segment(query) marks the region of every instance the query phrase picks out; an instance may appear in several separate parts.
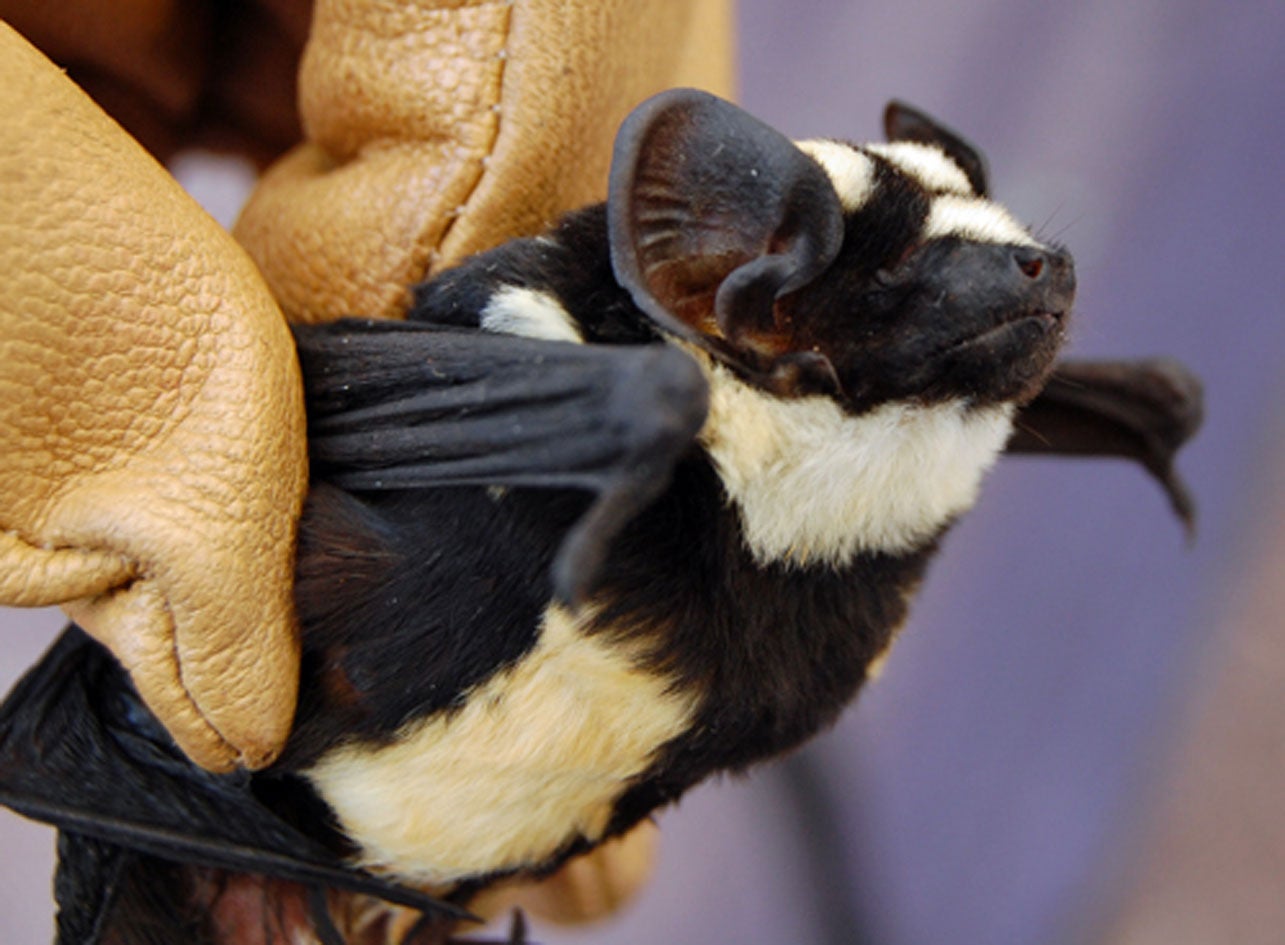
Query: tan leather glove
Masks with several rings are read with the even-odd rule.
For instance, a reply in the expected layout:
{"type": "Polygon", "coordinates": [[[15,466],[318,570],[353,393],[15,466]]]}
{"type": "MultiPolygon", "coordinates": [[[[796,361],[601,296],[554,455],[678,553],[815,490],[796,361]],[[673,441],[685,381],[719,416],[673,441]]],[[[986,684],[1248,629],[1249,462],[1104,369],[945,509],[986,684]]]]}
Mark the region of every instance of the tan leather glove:
{"type": "MultiPolygon", "coordinates": [[[[293,702],[293,649],[282,619],[254,624],[211,609],[167,632],[171,586],[220,587],[218,574],[255,575],[265,608],[289,598],[289,578],[277,556],[301,494],[296,393],[278,389],[293,369],[254,276],[167,179],[79,96],[61,126],[71,139],[82,126],[120,150],[90,161],[36,128],[61,102],[29,96],[5,71],[0,78],[27,122],[0,132],[64,151],[66,162],[49,167],[44,188],[18,177],[1,180],[4,219],[30,219],[43,236],[0,230],[0,252],[16,252],[35,273],[30,286],[11,287],[0,327],[0,345],[17,350],[35,333],[39,377],[72,372],[38,410],[29,369],[0,365],[0,383],[19,392],[9,413],[0,408],[0,488],[31,493],[27,517],[0,521],[17,543],[0,562],[21,588],[0,587],[0,602],[37,603],[129,589],[68,608],[120,654],[145,691],[169,692],[148,701],[196,761],[211,767],[266,761],[282,736],[280,707],[260,704],[271,693],[293,702]],[[232,685],[219,708],[222,730],[257,742],[208,739],[199,683],[252,657],[255,703],[232,685]],[[84,521],[64,496],[96,495],[82,481],[112,494],[110,543],[84,521]],[[66,400],[90,390],[112,405],[98,440],[80,431],[81,412],[66,422],[66,400]],[[39,207],[59,205],[45,190],[86,195],[54,222],[39,215],[39,207]],[[189,500],[211,495],[208,483],[236,484],[241,506],[189,500]],[[265,335],[246,349],[218,347],[227,326],[265,335]],[[181,206],[203,220],[147,221],[160,204],[181,206]],[[96,244],[101,251],[61,262],[50,246],[96,244]],[[264,440],[282,447],[272,457],[255,455],[262,474],[248,473],[244,459],[264,440]],[[201,392],[199,416],[174,406],[176,389],[201,392]],[[147,183],[119,187],[119,164],[146,168],[147,183]],[[240,559],[227,571],[206,566],[206,545],[240,559]],[[38,310],[27,303],[61,281],[60,295],[38,310]],[[146,460],[146,479],[108,446],[146,460]],[[257,518],[258,546],[240,558],[239,536],[254,533],[257,518]],[[225,265],[202,265],[216,243],[230,257],[225,265]],[[97,343],[75,334],[91,311],[97,343]],[[116,292],[101,298],[81,290],[114,281],[116,292]],[[265,404],[281,404],[282,417],[254,412],[265,404]],[[139,333],[143,347],[109,343],[139,333]],[[122,367],[103,383],[96,366],[122,367]],[[76,552],[40,556],[41,544],[76,552]],[[178,242],[149,243],[158,228],[178,242]],[[117,360],[91,358],[105,343],[117,360]],[[81,548],[68,539],[83,532],[93,538],[81,548]],[[135,426],[156,435],[140,440],[128,436],[135,426]],[[122,245],[136,250],[109,257],[107,248],[122,245]],[[153,492],[181,500],[163,506],[153,492]],[[81,213],[84,204],[111,212],[81,213]]],[[[310,321],[352,314],[400,316],[408,300],[407,287],[433,269],[517,234],[541,229],[563,211],[603,198],[614,128],[635,103],[666,86],[698,85],[727,95],[731,85],[731,0],[463,0],[408,4],[319,2],[301,70],[300,95],[308,140],[269,171],[235,230],[290,317],[310,321]]],[[[231,126],[255,155],[271,153],[282,123],[220,119],[254,114],[256,97],[275,102],[283,81],[222,82],[199,55],[213,45],[201,30],[229,28],[217,4],[130,3],[132,29],[95,30],[91,23],[121,6],[84,0],[52,5],[0,1],[23,14],[24,26],[162,155],[184,140],[215,141],[231,126]]],[[[610,912],[642,883],[651,863],[655,829],[649,825],[577,862],[521,899],[564,922],[610,912]]],[[[299,16],[297,0],[263,3],[287,42],[259,44],[258,72],[226,62],[239,75],[273,76],[299,16]]],[[[0,50],[6,68],[20,78],[47,65],[0,50]]]]}
{"type": "Polygon", "coordinates": [[[320,0],[300,70],[300,104],[308,140],[270,170],[234,228],[236,236],[255,258],[289,319],[317,322],[351,314],[401,317],[409,300],[408,287],[430,271],[516,235],[538,231],[566,211],[604,198],[614,131],[630,109],[648,95],[670,86],[695,85],[726,95],[731,88],[731,0],[471,0],[393,4],[364,0],[320,0]]]}
{"type": "Polygon", "coordinates": [[[113,649],[131,673],[143,697],[195,761],[212,769],[263,765],[274,757],[292,721],[298,655],[291,596],[294,526],[306,487],[303,408],[292,345],[279,311],[250,260],[153,160],[54,66],[13,31],[0,24],[0,466],[0,604],[63,604],[74,619],[113,649]]]}

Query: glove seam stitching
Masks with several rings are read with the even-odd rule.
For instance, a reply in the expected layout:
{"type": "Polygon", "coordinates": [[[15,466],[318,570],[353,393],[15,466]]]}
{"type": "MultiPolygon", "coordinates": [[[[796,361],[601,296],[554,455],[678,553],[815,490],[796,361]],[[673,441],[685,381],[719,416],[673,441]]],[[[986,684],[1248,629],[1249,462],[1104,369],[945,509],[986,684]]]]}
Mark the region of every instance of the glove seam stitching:
{"type": "Polygon", "coordinates": [[[426,268],[430,274],[435,271],[442,247],[447,243],[454,228],[470,211],[470,205],[486,178],[490,163],[500,139],[504,116],[503,102],[505,80],[508,74],[509,54],[515,11],[515,0],[499,0],[508,11],[502,28],[503,42],[500,48],[492,57],[500,63],[499,70],[494,83],[495,94],[489,108],[495,116],[494,127],[486,149],[479,159],[479,169],[465,195],[450,214],[450,219],[442,229],[434,246],[430,252],[430,265],[426,268]]]}

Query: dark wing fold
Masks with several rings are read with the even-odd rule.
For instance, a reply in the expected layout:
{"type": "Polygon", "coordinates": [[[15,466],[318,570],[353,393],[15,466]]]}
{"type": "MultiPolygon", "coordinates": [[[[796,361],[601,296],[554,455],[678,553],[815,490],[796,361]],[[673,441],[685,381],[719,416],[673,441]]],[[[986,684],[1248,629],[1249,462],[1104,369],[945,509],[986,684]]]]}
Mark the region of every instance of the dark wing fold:
{"type": "Polygon", "coordinates": [[[98,912],[111,906],[110,889],[90,889],[91,884],[112,884],[120,869],[113,845],[173,862],[196,864],[358,892],[428,912],[464,917],[468,914],[419,892],[384,880],[347,865],[340,856],[296,828],[258,801],[249,774],[214,775],[188,762],[144,706],[110,654],[76,627],[68,629],[39,663],[22,678],[0,708],[0,802],[29,818],[56,825],[78,849],[74,862],[60,866],[58,892],[64,925],[83,931],[102,924],[98,912]],[[99,842],[87,846],[79,837],[99,842]]]}
{"type": "Polygon", "coordinates": [[[79,945],[83,943],[97,943],[103,935],[131,854],[122,847],[60,830],[57,841],[58,859],[54,881],[54,893],[58,908],[56,923],[58,945],[79,945]]]}
{"type": "Polygon", "coordinates": [[[1194,527],[1195,505],[1188,488],[1174,468],[1176,453],[1197,431],[1203,419],[1203,395],[1200,381],[1182,365],[1167,359],[1129,361],[1061,361],[1043,392],[1018,415],[1015,433],[1008,445],[1008,452],[1121,457],[1139,462],[1163,486],[1173,509],[1190,533],[1194,527]]]}
{"type": "Polygon", "coordinates": [[[353,491],[479,485],[585,489],[597,494],[596,500],[564,541],[554,565],[554,591],[563,602],[577,602],[590,587],[610,541],[631,518],[666,489],[674,463],[691,447],[707,413],[707,386],[693,358],[667,345],[624,346],[584,345],[418,323],[344,320],[333,324],[295,328],[307,399],[313,477],[353,491]]]}

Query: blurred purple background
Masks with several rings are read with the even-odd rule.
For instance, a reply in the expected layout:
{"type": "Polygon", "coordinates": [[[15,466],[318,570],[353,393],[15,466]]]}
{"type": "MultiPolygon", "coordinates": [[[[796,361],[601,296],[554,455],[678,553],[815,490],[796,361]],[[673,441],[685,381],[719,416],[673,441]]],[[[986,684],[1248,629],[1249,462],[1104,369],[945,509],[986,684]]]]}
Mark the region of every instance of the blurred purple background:
{"type": "MultiPolygon", "coordinates": [[[[1201,502],[1199,541],[1188,548],[1158,489],[1135,468],[1104,462],[1009,459],[992,475],[979,508],[952,535],[885,674],[838,726],[789,764],[697,791],[665,817],[663,871],[624,920],[574,933],[536,929],[548,945],[734,942],[755,945],[861,941],[853,923],[863,922],[883,945],[1090,942],[1127,884],[1145,814],[1165,792],[1165,763],[1220,654],[1216,629],[1233,599],[1236,579],[1262,538],[1260,508],[1285,488],[1285,242],[1281,236],[1285,153],[1285,5],[1154,0],[1072,5],[992,0],[970,3],[741,0],[742,103],[792,137],[876,138],[884,101],[901,97],[949,122],[989,153],[995,195],[1045,236],[1066,242],[1077,256],[1080,290],[1073,354],[1105,356],[1172,355],[1195,367],[1208,385],[1207,427],[1179,462],[1201,502]],[[800,811],[800,785],[827,810],[827,822],[800,811]]],[[[51,832],[1,814],[0,944],[30,945],[51,940],[51,832]]],[[[61,620],[54,612],[0,612],[3,684],[32,661],[61,620]]],[[[183,173],[217,205],[220,168],[183,173]]]]}

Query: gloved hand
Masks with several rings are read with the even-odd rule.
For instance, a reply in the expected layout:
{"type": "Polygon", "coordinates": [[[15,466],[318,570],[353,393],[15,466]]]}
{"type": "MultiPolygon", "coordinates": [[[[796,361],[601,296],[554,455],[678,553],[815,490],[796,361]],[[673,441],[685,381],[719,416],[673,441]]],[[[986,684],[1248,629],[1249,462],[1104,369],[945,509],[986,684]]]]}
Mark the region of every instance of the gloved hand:
{"type": "Polygon", "coordinates": [[[294,714],[298,654],[291,593],[294,528],[306,486],[304,423],[298,373],[286,324],[250,259],[150,157],[22,37],[0,24],[0,494],[0,604],[63,605],[70,615],[117,653],[145,700],[195,762],[216,770],[261,766],[276,756],[294,714]]]}
{"type": "MultiPolygon", "coordinates": [[[[549,224],[559,213],[603,198],[614,130],[634,104],[665,87],[694,84],[726,96],[730,86],[730,0],[503,0],[389,5],[368,0],[319,1],[300,69],[299,96],[306,139],[267,172],[234,231],[271,289],[270,296],[245,258],[146,155],[10,31],[0,37],[0,95],[7,121],[0,128],[0,259],[9,278],[0,306],[0,495],[0,603],[61,603],[129,667],[146,700],[196,762],[215,769],[267,763],[284,740],[294,699],[297,656],[289,607],[293,526],[305,486],[302,422],[292,349],[272,298],[292,320],[317,321],[349,314],[401,316],[412,282],[464,255],[549,224]]],[[[186,140],[236,140],[262,158],[287,138],[271,106],[287,83],[220,82],[219,74],[281,76],[301,2],[265,1],[276,36],[259,43],[235,39],[237,22],[209,3],[186,24],[187,3],[138,4],[133,18],[114,22],[109,51],[85,19],[123,6],[79,0],[73,5],[21,5],[24,31],[42,35],[106,101],[124,88],[151,108],[125,108],[120,117],[162,154],[186,140]],[[187,54],[213,48],[226,54],[188,69],[187,54]],[[258,69],[238,67],[237,50],[251,50],[258,69]]],[[[641,883],[650,863],[654,829],[648,826],[573,863],[543,888],[517,896],[564,921],[608,912],[641,883]]]]}
{"type": "Polygon", "coordinates": [[[497,0],[467,3],[445,0],[402,5],[359,0],[318,3],[300,68],[300,106],[307,140],[269,170],[234,229],[260,268],[291,321],[322,321],[353,314],[400,317],[409,303],[408,288],[429,272],[509,238],[542,230],[564,212],[605,198],[612,143],[621,120],[642,99],[669,86],[696,85],[726,95],[731,87],[731,0],[497,0]]]}

